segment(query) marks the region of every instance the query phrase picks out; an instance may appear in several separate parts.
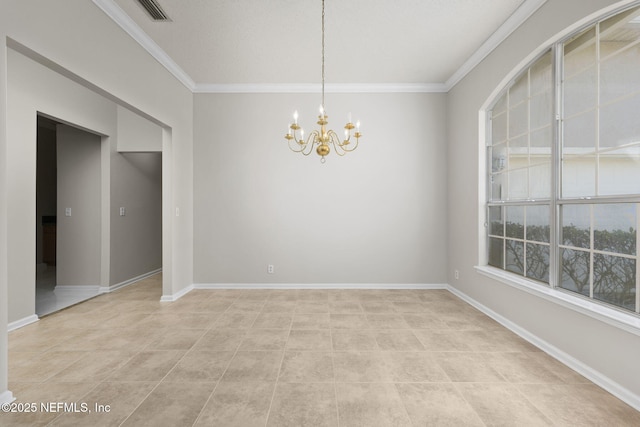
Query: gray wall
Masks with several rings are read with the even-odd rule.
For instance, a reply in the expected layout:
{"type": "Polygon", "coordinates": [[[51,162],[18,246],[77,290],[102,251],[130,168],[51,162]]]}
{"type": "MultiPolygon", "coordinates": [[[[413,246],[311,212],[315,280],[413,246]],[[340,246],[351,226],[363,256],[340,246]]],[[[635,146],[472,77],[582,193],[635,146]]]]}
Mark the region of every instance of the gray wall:
{"type": "Polygon", "coordinates": [[[162,153],[163,131],[161,127],[149,120],[121,106],[117,106],[117,143],[110,147],[111,181],[111,211],[110,285],[117,285],[162,267],[162,153]],[[120,207],[125,207],[125,216],[120,215],[120,207]]]}
{"type": "Polygon", "coordinates": [[[57,198],[57,256],[56,279],[57,285],[68,285],[99,286],[101,278],[102,221],[103,197],[101,190],[101,137],[66,125],[57,125],[57,181],[58,185],[57,198]],[[66,209],[71,209],[68,217],[66,209]]]}
{"type": "Polygon", "coordinates": [[[300,112],[300,122],[308,135],[315,127],[319,94],[195,94],[194,128],[194,282],[200,283],[295,283],[303,286],[317,283],[368,284],[401,283],[441,284],[446,281],[446,175],[445,94],[326,94],[326,105],[330,127],[340,134],[349,113],[362,120],[363,137],[357,150],[343,157],[330,153],[324,166],[314,151],[308,158],[290,151],[284,138],[294,108],[300,112]],[[275,265],[275,274],[267,274],[267,264],[275,265]]]}
{"type": "Polygon", "coordinates": [[[162,153],[119,153],[112,149],[111,160],[111,246],[110,285],[116,285],[162,267],[162,153]],[[125,216],[120,216],[120,207],[125,207],[125,216]]]}
{"type": "Polygon", "coordinates": [[[484,185],[484,177],[479,175],[479,165],[484,162],[484,147],[480,147],[478,112],[489,99],[492,93],[511,72],[520,68],[529,55],[553,37],[587,16],[616,2],[604,0],[550,0],[530,18],[449,93],[448,102],[448,175],[449,261],[448,282],[457,289],[576,361],[585,365],[605,381],[611,380],[614,387],[621,386],[620,392],[631,391],[637,400],[640,395],[640,365],[637,359],[640,349],[640,337],[589,317],[483,276],[474,271],[474,266],[484,263],[479,258],[479,236],[484,232],[479,187],[484,185]],[[456,268],[460,271],[460,279],[456,280],[453,273],[456,268]]]}
{"type": "Polygon", "coordinates": [[[117,110],[117,119],[118,123],[117,136],[117,152],[162,152],[162,128],[151,121],[146,119],[124,107],[118,105],[117,110]]]}

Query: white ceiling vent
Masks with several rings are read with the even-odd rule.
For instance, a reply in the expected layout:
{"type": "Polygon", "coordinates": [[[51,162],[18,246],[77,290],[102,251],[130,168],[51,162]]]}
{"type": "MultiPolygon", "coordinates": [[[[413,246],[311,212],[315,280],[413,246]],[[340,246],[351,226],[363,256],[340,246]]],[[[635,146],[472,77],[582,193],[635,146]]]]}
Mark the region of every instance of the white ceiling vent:
{"type": "Polygon", "coordinates": [[[168,21],[170,20],[166,14],[156,0],[137,0],[140,4],[149,14],[153,20],[158,21],[168,21]]]}

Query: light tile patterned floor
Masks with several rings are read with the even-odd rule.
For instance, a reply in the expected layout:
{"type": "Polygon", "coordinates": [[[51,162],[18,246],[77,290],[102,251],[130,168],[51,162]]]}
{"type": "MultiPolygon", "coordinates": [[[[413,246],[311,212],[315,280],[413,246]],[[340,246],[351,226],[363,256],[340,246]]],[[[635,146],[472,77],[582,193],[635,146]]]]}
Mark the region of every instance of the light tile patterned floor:
{"type": "Polygon", "coordinates": [[[50,316],[9,334],[9,389],[24,403],[56,402],[86,404],[91,413],[51,412],[0,414],[0,425],[51,426],[349,426],[514,425],[583,425],[640,426],[640,413],[542,352],[444,290],[194,290],[175,303],[159,303],[162,278],[158,275],[116,292],[104,295],[50,316]],[[95,405],[109,405],[110,412],[95,413],[95,405]]]}

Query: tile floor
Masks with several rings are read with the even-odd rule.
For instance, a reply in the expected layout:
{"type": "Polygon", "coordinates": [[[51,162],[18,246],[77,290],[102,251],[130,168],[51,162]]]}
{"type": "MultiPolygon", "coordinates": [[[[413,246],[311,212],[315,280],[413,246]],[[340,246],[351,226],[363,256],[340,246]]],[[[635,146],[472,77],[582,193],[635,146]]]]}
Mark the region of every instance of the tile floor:
{"type": "Polygon", "coordinates": [[[89,299],[98,295],[98,291],[85,291],[79,294],[75,292],[65,292],[64,290],[56,289],[56,268],[50,266],[43,269],[37,269],[36,278],[36,314],[41,317],[89,299]]]}
{"type": "Polygon", "coordinates": [[[91,412],[47,412],[0,415],[0,425],[51,426],[288,426],[583,425],[640,426],[640,413],[526,342],[444,290],[194,290],[175,303],[160,303],[161,277],[155,276],[113,293],[103,295],[44,318],[9,334],[9,387],[20,403],[75,402],[78,411],[85,405],[91,412]],[[109,412],[96,412],[96,405],[109,406],[109,412]]]}

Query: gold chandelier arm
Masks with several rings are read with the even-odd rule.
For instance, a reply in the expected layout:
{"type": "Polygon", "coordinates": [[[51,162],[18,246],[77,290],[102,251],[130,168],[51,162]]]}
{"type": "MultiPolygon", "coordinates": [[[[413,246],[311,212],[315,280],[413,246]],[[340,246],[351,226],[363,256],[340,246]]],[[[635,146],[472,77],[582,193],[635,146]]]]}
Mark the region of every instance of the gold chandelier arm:
{"type": "Polygon", "coordinates": [[[359,142],[359,137],[355,137],[355,143],[351,141],[351,136],[350,134],[346,141],[346,143],[343,141],[340,146],[346,152],[351,152],[355,150],[358,146],[359,142]]]}
{"type": "Polygon", "coordinates": [[[288,144],[290,150],[297,153],[301,153],[305,156],[307,156],[313,151],[313,147],[318,143],[319,133],[317,130],[312,131],[308,136],[306,142],[299,138],[298,140],[296,130],[295,128],[293,134],[291,138],[287,138],[288,144]]]}
{"type": "Polygon", "coordinates": [[[328,142],[333,146],[335,153],[339,156],[344,156],[346,153],[346,151],[339,137],[335,131],[331,130],[330,129],[327,133],[329,140],[328,142]]]}
{"type": "Polygon", "coordinates": [[[352,143],[350,133],[346,140],[346,141],[341,139],[335,131],[331,130],[327,132],[330,138],[330,142],[333,147],[335,151],[339,156],[343,156],[347,153],[353,151],[357,148],[359,141],[358,137],[355,138],[355,143],[352,143]]]}
{"type": "Polygon", "coordinates": [[[349,122],[344,126],[346,140],[342,141],[341,145],[343,149],[347,152],[354,151],[357,147],[359,143],[359,139],[362,135],[359,130],[360,122],[359,124],[359,120],[354,127],[354,125],[349,118],[349,122]],[[352,143],[352,137],[356,138],[355,139],[355,143],[352,143]],[[356,131],[352,134],[353,129],[356,131]]]}

